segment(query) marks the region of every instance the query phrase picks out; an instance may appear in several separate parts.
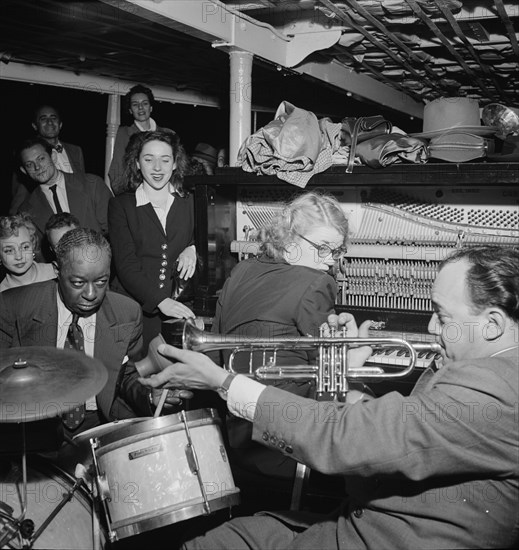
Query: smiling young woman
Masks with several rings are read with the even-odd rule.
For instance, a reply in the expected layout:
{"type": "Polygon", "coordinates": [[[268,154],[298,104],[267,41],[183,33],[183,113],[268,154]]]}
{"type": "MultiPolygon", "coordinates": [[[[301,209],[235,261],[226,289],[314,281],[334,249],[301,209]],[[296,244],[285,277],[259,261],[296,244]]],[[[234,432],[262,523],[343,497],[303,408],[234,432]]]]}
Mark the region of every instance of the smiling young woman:
{"type": "Polygon", "coordinates": [[[131,138],[125,157],[125,192],[111,199],[108,216],[109,230],[117,279],[111,287],[132,297],[142,305],[144,317],[144,346],[160,332],[162,319],[170,317],[182,318],[195,317],[188,305],[172,298],[176,279],[187,280],[193,276],[196,265],[196,252],[194,244],[194,215],[193,196],[183,190],[182,182],[187,163],[187,157],[177,135],[167,131],[137,133],[131,138]]]}
{"type": "Polygon", "coordinates": [[[5,272],[5,277],[0,283],[0,292],[12,288],[55,278],[57,274],[52,264],[34,262],[35,253],[39,248],[39,241],[36,228],[28,214],[23,213],[17,215],[0,217],[0,264],[5,272]]]}

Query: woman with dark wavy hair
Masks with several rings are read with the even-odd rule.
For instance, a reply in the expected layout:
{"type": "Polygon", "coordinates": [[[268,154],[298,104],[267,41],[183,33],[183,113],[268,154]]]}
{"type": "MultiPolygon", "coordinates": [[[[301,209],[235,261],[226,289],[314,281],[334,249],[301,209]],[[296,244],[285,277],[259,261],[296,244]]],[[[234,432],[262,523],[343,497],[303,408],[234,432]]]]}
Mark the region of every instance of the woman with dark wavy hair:
{"type": "Polygon", "coordinates": [[[179,318],[195,317],[193,312],[184,304],[172,297],[176,289],[175,280],[179,278],[186,280],[193,276],[196,265],[196,252],[194,244],[194,208],[193,197],[183,189],[183,178],[188,160],[179,138],[175,133],[166,131],[136,133],[131,139],[125,155],[126,170],[124,192],[110,200],[108,212],[109,230],[117,279],[113,286],[138,301],[143,308],[144,320],[144,346],[160,332],[162,319],[170,317],[179,318]]]}

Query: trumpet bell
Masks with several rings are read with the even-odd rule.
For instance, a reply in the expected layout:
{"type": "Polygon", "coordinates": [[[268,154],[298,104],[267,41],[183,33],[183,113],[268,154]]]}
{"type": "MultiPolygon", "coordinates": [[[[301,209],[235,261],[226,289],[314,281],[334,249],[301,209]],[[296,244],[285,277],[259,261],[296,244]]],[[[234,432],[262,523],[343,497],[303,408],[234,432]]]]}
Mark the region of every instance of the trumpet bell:
{"type": "Polygon", "coordinates": [[[189,349],[195,351],[204,351],[199,349],[208,333],[204,332],[204,320],[198,318],[180,319],[170,319],[162,323],[162,335],[167,343],[178,348],[189,349]]]}

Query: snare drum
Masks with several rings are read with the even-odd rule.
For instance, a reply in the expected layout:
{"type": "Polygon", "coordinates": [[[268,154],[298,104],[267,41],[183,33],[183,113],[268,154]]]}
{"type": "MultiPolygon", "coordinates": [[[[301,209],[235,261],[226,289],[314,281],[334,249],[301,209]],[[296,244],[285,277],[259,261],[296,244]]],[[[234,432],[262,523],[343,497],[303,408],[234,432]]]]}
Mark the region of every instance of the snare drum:
{"type": "Polygon", "coordinates": [[[239,490],[235,486],[219,426],[220,421],[214,409],[202,409],[156,418],[125,427],[92,440],[92,453],[98,481],[99,494],[104,503],[110,538],[113,541],[229,507],[239,503],[239,490]]]}
{"type": "Polygon", "coordinates": [[[143,417],[141,418],[132,418],[115,421],[91,428],[74,436],[71,444],[63,445],[53,460],[57,465],[71,475],[75,475],[76,465],[79,463],[83,464],[87,470],[92,464],[92,457],[90,441],[91,438],[96,438],[119,429],[124,426],[126,426],[149,419],[151,417],[143,417]]]}
{"type": "MultiPolygon", "coordinates": [[[[56,515],[36,540],[32,548],[38,549],[55,550],[67,549],[88,550],[103,548],[106,538],[99,524],[98,519],[93,508],[93,502],[88,492],[80,488],[56,515]]],[[[72,489],[75,479],[47,461],[30,459],[27,468],[27,510],[25,518],[34,522],[34,535],[62,500],[64,494],[72,489]]],[[[23,481],[21,464],[13,460],[0,477],[0,501],[12,509],[11,517],[17,520],[20,516],[23,502],[23,481]]],[[[25,548],[17,532],[9,543],[11,548],[25,548]]],[[[0,516],[0,534],[8,518],[0,516]]]]}

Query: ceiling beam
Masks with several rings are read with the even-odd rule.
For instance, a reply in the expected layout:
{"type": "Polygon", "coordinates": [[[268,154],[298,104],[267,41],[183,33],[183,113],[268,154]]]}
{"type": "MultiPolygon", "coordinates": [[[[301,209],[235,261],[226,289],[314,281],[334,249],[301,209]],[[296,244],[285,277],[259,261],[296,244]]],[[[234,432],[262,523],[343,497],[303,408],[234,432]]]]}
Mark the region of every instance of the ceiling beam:
{"type": "Polygon", "coordinates": [[[317,21],[310,26],[302,25],[293,29],[290,35],[286,34],[266,23],[253,19],[242,12],[233,10],[218,0],[100,0],[106,3],[140,17],[212,43],[213,47],[232,47],[244,50],[272,63],[321,80],[344,91],[383,105],[396,111],[422,118],[423,105],[403,93],[368,76],[358,74],[338,63],[323,64],[303,61],[309,54],[319,50],[329,48],[339,40],[342,31],[341,27],[327,29],[317,21]]]}
{"type": "Polygon", "coordinates": [[[386,85],[366,75],[358,73],[335,60],[325,63],[304,63],[293,70],[306,74],[335,86],[346,89],[354,95],[361,97],[390,109],[407,114],[411,117],[422,119],[424,105],[405,94],[401,91],[386,85]]]}
{"type": "Polygon", "coordinates": [[[286,44],[292,40],[267,24],[258,25],[254,24],[254,20],[242,13],[229,11],[225,5],[217,0],[175,0],[171,1],[163,0],[101,0],[101,1],[145,19],[205,40],[219,46],[227,46],[245,50],[258,56],[284,66],[286,58],[286,44]]]}
{"type": "MultiPolygon", "coordinates": [[[[458,11],[453,12],[453,17],[459,22],[465,22],[484,21],[490,19],[497,19],[498,16],[494,8],[489,8],[481,5],[477,5],[476,2],[464,2],[462,8],[458,11]]],[[[418,20],[402,8],[403,16],[399,17],[394,13],[391,14],[391,24],[415,25],[418,20]]],[[[517,6],[512,2],[508,2],[504,7],[506,14],[511,18],[518,16],[517,6]]],[[[429,14],[430,19],[435,22],[444,22],[444,18],[430,13],[429,14]]]]}
{"type": "MultiPolygon", "coordinates": [[[[91,92],[124,95],[135,84],[133,82],[98,76],[91,74],[78,74],[64,70],[12,62],[6,63],[0,63],[0,78],[15,81],[57,86],[91,92]]],[[[221,108],[221,104],[218,98],[191,91],[179,91],[169,88],[157,86],[153,86],[153,92],[156,101],[221,108]]]]}

